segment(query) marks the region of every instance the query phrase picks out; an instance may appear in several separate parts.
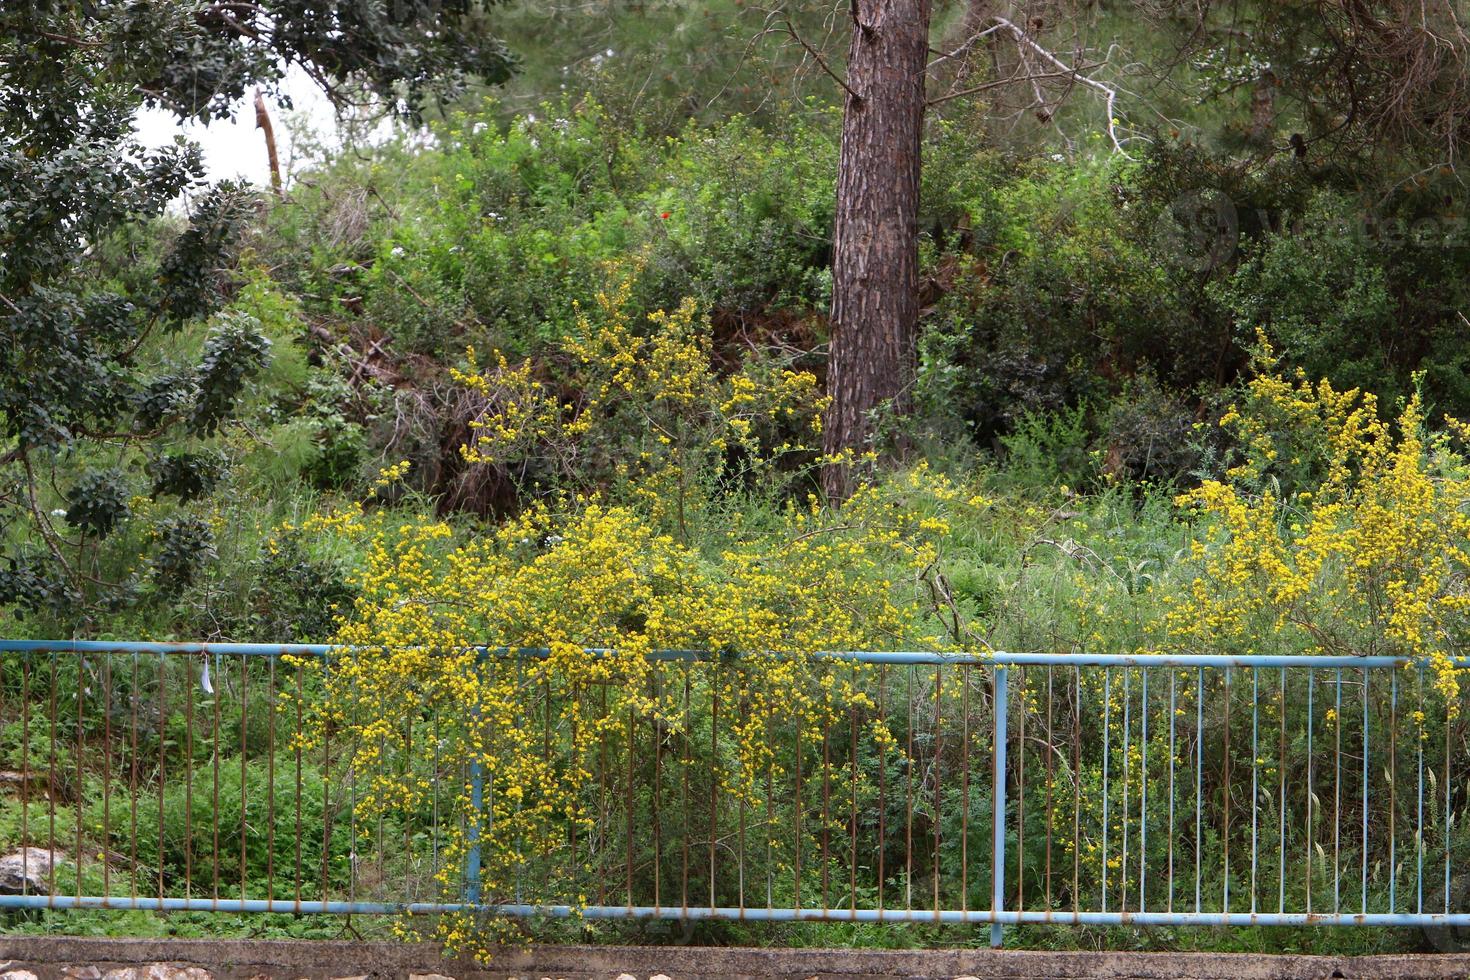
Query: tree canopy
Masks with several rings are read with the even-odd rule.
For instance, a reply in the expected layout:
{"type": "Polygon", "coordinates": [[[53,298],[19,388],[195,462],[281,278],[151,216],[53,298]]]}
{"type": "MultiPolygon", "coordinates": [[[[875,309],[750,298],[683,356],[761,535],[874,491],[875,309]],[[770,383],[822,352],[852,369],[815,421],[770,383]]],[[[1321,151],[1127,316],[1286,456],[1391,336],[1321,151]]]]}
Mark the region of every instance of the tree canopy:
{"type": "MultiPolygon", "coordinates": [[[[136,112],[145,106],[204,121],[230,116],[251,87],[275,87],[290,64],[300,65],[338,102],[369,98],[389,112],[414,117],[431,101],[456,95],[472,76],[493,83],[509,77],[515,62],[491,30],[486,5],[472,0],[185,2],[178,0],[37,0],[0,6],[0,431],[3,435],[0,529],[29,522],[40,535],[9,544],[0,573],[0,600],[32,608],[67,606],[119,587],[87,572],[87,545],[111,533],[135,492],[145,489],[187,498],[208,491],[218,459],[206,445],[230,416],[245,382],[268,362],[271,345],[248,315],[215,316],[228,292],[234,260],[255,208],[251,191],[229,182],[206,188],[198,149],[181,140],[161,149],[144,148],[134,134],[136,112]],[[137,229],[187,192],[193,203],[185,226],[160,250],[138,238],[137,229]],[[47,512],[38,502],[37,482],[54,478],[60,456],[82,463],[72,485],[56,487],[70,504],[62,513],[47,512]],[[149,349],[158,337],[203,324],[208,332],[192,363],[149,349]]],[[[181,568],[210,548],[208,527],[163,527],[163,547],[182,551],[181,568]]]]}

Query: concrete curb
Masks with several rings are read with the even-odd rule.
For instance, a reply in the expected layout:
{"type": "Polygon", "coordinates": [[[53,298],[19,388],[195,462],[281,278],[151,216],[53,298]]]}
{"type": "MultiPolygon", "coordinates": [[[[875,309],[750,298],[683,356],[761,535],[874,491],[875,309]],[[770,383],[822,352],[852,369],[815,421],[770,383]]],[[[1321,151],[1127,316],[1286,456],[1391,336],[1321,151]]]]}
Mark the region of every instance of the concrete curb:
{"type": "Polygon", "coordinates": [[[1464,978],[1470,975],[1470,954],[1339,957],[1193,953],[1060,952],[968,950],[846,950],[665,947],[551,946],[501,950],[486,966],[445,959],[433,945],[338,941],[100,939],[61,937],[0,937],[0,980],[84,978],[120,980],[201,980],[190,968],[206,971],[218,980],[325,978],[496,980],[648,980],[722,980],[749,977],[834,980],[954,978],[1148,980],[1335,980],[1387,980],[1391,978],[1464,978]]]}

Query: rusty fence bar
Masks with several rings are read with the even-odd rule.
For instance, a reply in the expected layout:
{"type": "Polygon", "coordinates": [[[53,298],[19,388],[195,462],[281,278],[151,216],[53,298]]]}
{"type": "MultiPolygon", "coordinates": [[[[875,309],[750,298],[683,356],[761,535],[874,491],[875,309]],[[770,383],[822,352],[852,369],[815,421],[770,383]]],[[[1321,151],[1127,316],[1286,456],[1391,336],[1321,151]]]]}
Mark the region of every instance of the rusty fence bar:
{"type": "MultiPolygon", "coordinates": [[[[1217,925],[1470,926],[1470,837],[1462,828],[1470,791],[1467,713],[1429,667],[1388,657],[1165,656],[834,652],[808,658],[817,683],[842,680],[863,696],[825,718],[817,735],[782,716],[751,724],[749,659],[672,650],[655,654],[645,696],[660,710],[599,727],[579,801],[586,823],[568,819],[557,848],[515,846],[515,884],[482,889],[478,829],[465,827],[463,855],[448,846],[459,786],[479,809],[492,795],[484,773],[441,750],[444,720],[426,712],[409,720],[414,765],[429,788],[421,807],[386,820],[357,812],[367,776],[353,771],[346,736],[297,739],[318,678],[302,661],[326,667],[355,651],[327,645],[178,644],[99,641],[0,641],[0,852],[26,855],[15,894],[0,894],[0,909],[87,908],[353,914],[479,910],[507,915],[989,924],[997,946],[1006,926],[1217,925]],[[737,792],[721,780],[736,729],[764,738],[766,765],[737,792]],[[543,900],[547,881],[567,882],[581,901],[543,900]]],[[[551,768],[579,737],[554,707],[578,698],[585,718],[614,719],[627,692],[615,683],[563,690],[533,669],[542,652],[483,650],[480,670],[516,671],[523,723],[540,726],[538,748],[551,768]]]]}

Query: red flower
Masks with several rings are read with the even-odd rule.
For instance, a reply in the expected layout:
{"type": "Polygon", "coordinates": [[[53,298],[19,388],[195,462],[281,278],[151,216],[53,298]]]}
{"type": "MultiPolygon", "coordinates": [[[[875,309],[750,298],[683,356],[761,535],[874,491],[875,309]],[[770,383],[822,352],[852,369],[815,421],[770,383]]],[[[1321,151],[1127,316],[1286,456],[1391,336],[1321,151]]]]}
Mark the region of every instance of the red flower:
{"type": "Polygon", "coordinates": [[[671,217],[671,212],[665,211],[660,214],[661,219],[666,220],[671,217]]]}

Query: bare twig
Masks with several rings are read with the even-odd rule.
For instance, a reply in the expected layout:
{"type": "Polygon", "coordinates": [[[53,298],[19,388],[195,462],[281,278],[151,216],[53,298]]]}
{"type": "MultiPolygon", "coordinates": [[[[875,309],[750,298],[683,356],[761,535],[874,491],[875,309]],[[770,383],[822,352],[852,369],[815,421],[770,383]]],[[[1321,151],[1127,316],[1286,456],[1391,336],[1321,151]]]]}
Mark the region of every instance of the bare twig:
{"type": "Polygon", "coordinates": [[[861,102],[862,98],[847,82],[830,67],[820,53],[801,36],[790,19],[782,19],[771,24],[776,12],[772,12],[772,18],[768,18],[768,25],[757,35],[757,39],[770,34],[786,34],[796,41],[808,53],[821,69],[842,87],[854,100],[861,102]]]}
{"type": "MultiPolygon", "coordinates": [[[[1038,79],[1071,77],[1073,73],[1069,70],[1065,72],[1026,73],[1008,76],[1007,78],[996,80],[929,99],[927,105],[932,106],[958,98],[1006,86],[1023,79],[1035,83],[1038,79]]],[[[1096,67],[1101,63],[1093,63],[1083,66],[1079,66],[1078,71],[1087,70],[1096,67]]]]}
{"type": "Polygon", "coordinates": [[[102,46],[102,42],[89,40],[69,35],[41,30],[37,30],[35,35],[54,41],[76,47],[94,48],[102,46]]]}
{"type": "Polygon", "coordinates": [[[1115,113],[1118,90],[1082,73],[1084,68],[1070,66],[1040,44],[1026,31],[1006,18],[997,16],[993,18],[994,24],[1009,33],[1019,48],[1030,52],[1056,69],[1071,81],[1088,87],[1103,94],[1106,100],[1107,132],[1115,151],[1126,157],[1127,153],[1117,133],[1117,119],[1115,113]]]}
{"type": "Polygon", "coordinates": [[[926,67],[926,71],[931,71],[943,62],[954,59],[967,52],[978,42],[988,36],[1003,29],[1001,24],[992,24],[992,25],[974,34],[957,47],[947,53],[942,54],[929,63],[926,67]]]}

